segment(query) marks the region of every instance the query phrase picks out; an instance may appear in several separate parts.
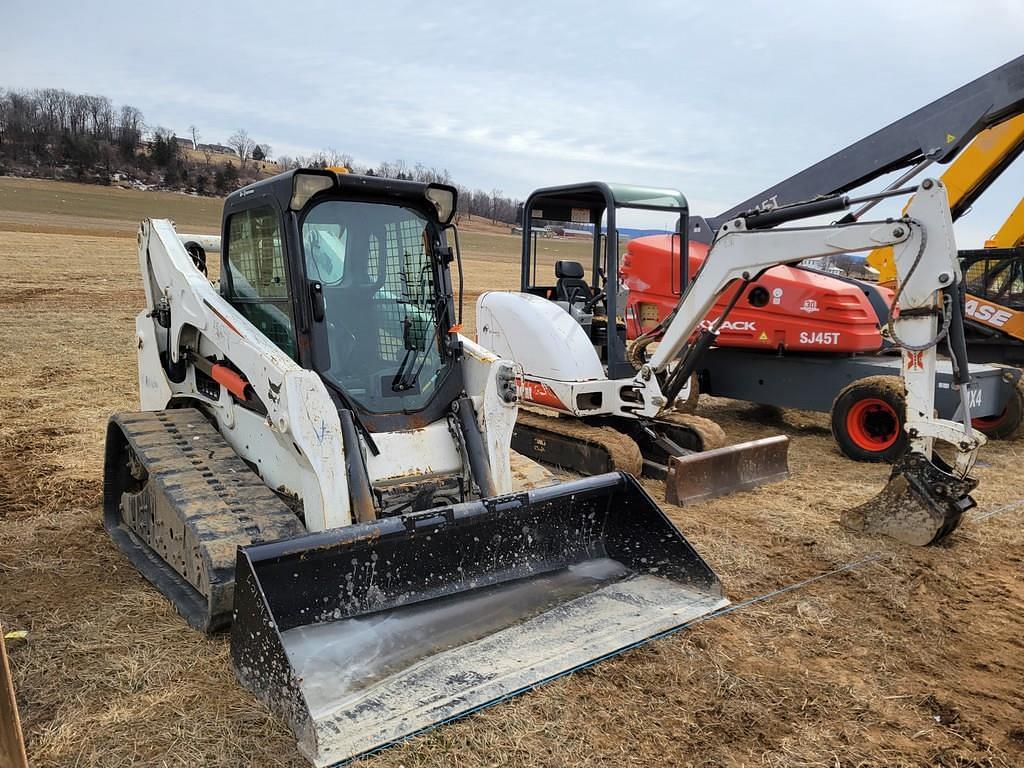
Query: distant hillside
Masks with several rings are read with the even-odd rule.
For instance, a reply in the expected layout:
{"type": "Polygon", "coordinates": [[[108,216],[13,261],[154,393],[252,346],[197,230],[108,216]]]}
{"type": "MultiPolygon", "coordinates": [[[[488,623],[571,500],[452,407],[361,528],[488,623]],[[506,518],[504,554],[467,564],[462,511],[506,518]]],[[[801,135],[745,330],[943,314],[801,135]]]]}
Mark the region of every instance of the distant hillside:
{"type": "Polygon", "coordinates": [[[200,195],[225,194],[253,181],[296,167],[345,167],[354,172],[391,178],[450,184],[459,187],[459,218],[484,218],[494,222],[513,223],[520,203],[494,188],[490,192],[456,185],[447,170],[401,160],[380,162],[377,166],[356,166],[351,155],[328,149],[309,156],[273,158],[270,145],[256,142],[244,129],[227,138],[224,143],[204,141],[197,127],[190,125],[184,137],[167,128],[147,126],[140,109],[126,104],[116,108],[110,98],[50,88],[25,91],[0,89],[0,176],[7,175],[111,185],[146,190],[184,191],[200,195]]]}

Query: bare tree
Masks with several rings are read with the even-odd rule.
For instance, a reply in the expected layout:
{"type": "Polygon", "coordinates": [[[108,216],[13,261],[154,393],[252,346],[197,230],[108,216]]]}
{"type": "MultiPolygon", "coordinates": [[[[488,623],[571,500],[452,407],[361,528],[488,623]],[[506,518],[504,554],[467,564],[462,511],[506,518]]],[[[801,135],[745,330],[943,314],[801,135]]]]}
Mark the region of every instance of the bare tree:
{"type": "Polygon", "coordinates": [[[492,223],[497,223],[498,205],[502,194],[502,190],[494,188],[491,192],[491,219],[492,223]]]}
{"type": "Polygon", "coordinates": [[[227,145],[232,148],[239,157],[241,166],[243,169],[251,156],[252,152],[256,145],[244,129],[240,129],[228,139],[227,145]]]}
{"type": "Polygon", "coordinates": [[[189,127],[189,131],[192,138],[193,150],[198,150],[198,140],[200,137],[198,133],[197,128],[194,124],[189,127]]]}
{"type": "Polygon", "coordinates": [[[271,145],[264,143],[255,146],[252,151],[252,156],[254,160],[263,161],[269,161],[271,153],[271,145]]]}

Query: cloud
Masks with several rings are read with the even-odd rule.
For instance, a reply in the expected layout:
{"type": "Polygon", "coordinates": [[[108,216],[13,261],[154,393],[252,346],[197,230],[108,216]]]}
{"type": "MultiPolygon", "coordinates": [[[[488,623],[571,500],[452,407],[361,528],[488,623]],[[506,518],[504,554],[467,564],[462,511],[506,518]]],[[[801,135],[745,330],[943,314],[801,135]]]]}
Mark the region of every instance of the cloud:
{"type": "MultiPolygon", "coordinates": [[[[41,24],[37,9],[24,3],[5,10],[5,40],[0,45],[0,85],[20,87],[55,86],[100,93],[139,106],[150,121],[183,132],[193,123],[208,140],[223,140],[238,127],[292,156],[331,146],[370,163],[398,159],[446,168],[462,183],[524,196],[535,186],[596,178],[678,187],[705,213],[719,212],[1018,54],[1024,26],[1024,6],[1011,0],[943,7],[939,14],[930,0],[866,0],[858,5],[734,0],[689,6],[665,0],[596,7],[582,2],[550,3],[528,0],[504,8],[458,0],[428,8],[414,1],[345,5],[315,0],[285,7],[263,0],[217,7],[191,0],[158,11],[121,0],[104,4],[101,35],[82,31],[97,28],[96,9],[66,0],[56,0],[47,11],[60,24],[41,24]]],[[[994,230],[1019,194],[1008,186],[990,192],[972,215],[972,231],[994,230]]]]}

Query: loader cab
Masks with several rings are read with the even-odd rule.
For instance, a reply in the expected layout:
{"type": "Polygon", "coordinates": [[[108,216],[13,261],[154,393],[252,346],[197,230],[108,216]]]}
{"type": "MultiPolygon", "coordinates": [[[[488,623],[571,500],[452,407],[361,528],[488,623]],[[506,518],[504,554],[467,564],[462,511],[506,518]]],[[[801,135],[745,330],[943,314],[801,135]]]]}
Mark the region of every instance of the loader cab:
{"type": "Polygon", "coordinates": [[[678,267],[681,286],[686,284],[686,259],[681,256],[687,252],[688,205],[684,196],[677,190],[597,182],[539,189],[532,193],[523,206],[521,213],[522,242],[521,291],[546,298],[562,306],[586,331],[612,379],[631,377],[635,372],[626,355],[626,293],[619,280],[620,245],[619,212],[624,209],[668,212],[676,218],[675,235],[682,240],[678,267]],[[539,231],[554,232],[554,237],[540,237],[539,231]]]}
{"type": "Polygon", "coordinates": [[[221,289],[227,299],[286,354],[303,367],[319,373],[339,408],[351,409],[370,431],[395,431],[424,425],[440,419],[463,390],[449,264],[454,257],[446,236],[456,206],[456,190],[449,186],[360,176],[329,170],[296,170],[251,185],[230,195],[224,207],[221,289]]]}

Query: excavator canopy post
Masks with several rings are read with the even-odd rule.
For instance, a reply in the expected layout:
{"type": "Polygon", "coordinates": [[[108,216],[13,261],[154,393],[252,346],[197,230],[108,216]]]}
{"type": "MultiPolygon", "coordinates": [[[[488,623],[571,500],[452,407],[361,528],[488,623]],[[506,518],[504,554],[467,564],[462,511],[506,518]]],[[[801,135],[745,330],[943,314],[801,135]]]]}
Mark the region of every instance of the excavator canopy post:
{"type": "Polygon", "coordinates": [[[238,550],[231,650],[238,679],[290,724],[304,753],[315,765],[329,765],[381,748],[677,630],[728,604],[718,578],[631,476],[611,473],[509,496],[455,505],[238,550]]]}

